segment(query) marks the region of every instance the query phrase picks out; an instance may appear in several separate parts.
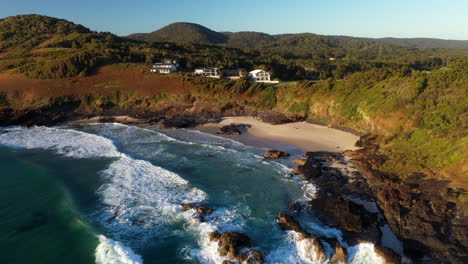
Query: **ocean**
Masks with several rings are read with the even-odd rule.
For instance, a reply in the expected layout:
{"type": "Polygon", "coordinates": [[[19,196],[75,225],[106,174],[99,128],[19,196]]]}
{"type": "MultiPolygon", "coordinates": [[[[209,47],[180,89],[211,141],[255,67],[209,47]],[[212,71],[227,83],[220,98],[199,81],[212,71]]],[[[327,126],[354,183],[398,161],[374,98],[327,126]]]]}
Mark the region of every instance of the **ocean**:
{"type": "MultiPolygon", "coordinates": [[[[308,252],[311,246],[299,241],[294,233],[281,231],[275,219],[278,213],[287,210],[289,202],[313,200],[316,186],[296,178],[290,179],[284,176],[291,171],[293,158],[277,161],[260,161],[265,149],[248,146],[233,140],[192,130],[160,130],[156,128],[143,128],[119,124],[84,124],[58,127],[6,128],[9,132],[0,135],[0,163],[1,167],[0,196],[0,263],[135,263],[222,263],[226,258],[217,254],[217,245],[208,238],[209,233],[216,230],[220,232],[235,231],[246,233],[252,240],[254,248],[264,253],[266,263],[314,263],[313,258],[308,252]],[[193,210],[182,212],[180,204],[200,203],[215,210],[202,222],[197,219],[193,210]]],[[[350,248],[343,240],[340,230],[331,227],[304,213],[298,217],[308,232],[324,237],[336,238],[348,251],[348,263],[379,263],[383,260],[374,253],[372,244],[364,243],[350,248]]],[[[324,242],[327,257],[331,257],[334,251],[324,242]]]]}

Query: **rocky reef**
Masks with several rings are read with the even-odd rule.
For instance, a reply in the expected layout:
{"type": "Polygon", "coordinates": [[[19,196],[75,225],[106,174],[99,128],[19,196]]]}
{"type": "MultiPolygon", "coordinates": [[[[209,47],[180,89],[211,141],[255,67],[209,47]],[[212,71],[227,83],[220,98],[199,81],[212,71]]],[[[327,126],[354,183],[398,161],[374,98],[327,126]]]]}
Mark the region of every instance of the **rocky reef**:
{"type": "MultiPolygon", "coordinates": [[[[467,263],[467,249],[468,243],[466,209],[465,205],[456,198],[461,194],[461,190],[449,188],[449,182],[427,177],[423,174],[417,172],[404,180],[395,175],[384,173],[376,169],[386,161],[386,157],[378,154],[378,147],[368,137],[362,137],[360,143],[363,148],[355,151],[347,151],[342,155],[337,153],[315,152],[309,152],[304,155],[304,159],[295,162],[299,165],[292,171],[299,177],[317,185],[320,189],[317,193],[315,199],[311,200],[306,208],[317,217],[329,225],[340,228],[347,242],[351,245],[364,241],[368,241],[380,246],[382,234],[380,227],[386,223],[402,242],[405,255],[416,261],[420,261],[423,257],[430,257],[440,263],[467,263]],[[374,210],[368,210],[363,204],[375,204],[374,210]]],[[[387,259],[389,263],[399,263],[401,258],[391,250],[377,245],[376,250],[387,259]]],[[[289,224],[292,230],[298,229],[297,225],[289,224]]]]}

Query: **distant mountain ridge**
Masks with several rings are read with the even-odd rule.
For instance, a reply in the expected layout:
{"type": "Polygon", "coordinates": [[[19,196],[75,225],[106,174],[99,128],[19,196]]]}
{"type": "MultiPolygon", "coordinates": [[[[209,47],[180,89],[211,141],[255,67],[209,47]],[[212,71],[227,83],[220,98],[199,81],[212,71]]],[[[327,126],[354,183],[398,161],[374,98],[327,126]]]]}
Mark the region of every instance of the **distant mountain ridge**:
{"type": "Polygon", "coordinates": [[[314,37],[316,40],[310,42],[325,42],[334,43],[352,40],[356,41],[375,42],[411,48],[445,48],[468,49],[468,40],[450,40],[431,38],[369,38],[345,36],[334,36],[320,35],[309,33],[271,35],[266,33],[258,32],[217,32],[198,24],[183,22],[177,22],[150,33],[138,33],[132,34],[126,37],[137,40],[152,42],[158,41],[179,42],[201,44],[221,44],[234,47],[247,48],[260,48],[266,46],[275,46],[275,42],[279,41],[286,38],[293,39],[303,39],[305,35],[310,38],[314,37]]]}

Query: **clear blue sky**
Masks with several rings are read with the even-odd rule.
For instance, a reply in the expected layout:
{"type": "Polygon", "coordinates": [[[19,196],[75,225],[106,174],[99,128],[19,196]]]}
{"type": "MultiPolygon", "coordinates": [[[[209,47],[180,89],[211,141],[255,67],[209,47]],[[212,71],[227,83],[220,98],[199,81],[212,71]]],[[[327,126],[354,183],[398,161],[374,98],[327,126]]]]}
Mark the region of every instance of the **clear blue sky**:
{"type": "Polygon", "coordinates": [[[330,35],[347,35],[365,37],[430,37],[468,40],[468,0],[268,0],[129,0],[0,0],[0,17],[33,13],[62,18],[85,25],[95,31],[107,31],[120,35],[125,35],[138,32],[151,32],[170,23],[179,21],[198,23],[217,31],[258,31],[274,34],[308,32],[330,35]]]}

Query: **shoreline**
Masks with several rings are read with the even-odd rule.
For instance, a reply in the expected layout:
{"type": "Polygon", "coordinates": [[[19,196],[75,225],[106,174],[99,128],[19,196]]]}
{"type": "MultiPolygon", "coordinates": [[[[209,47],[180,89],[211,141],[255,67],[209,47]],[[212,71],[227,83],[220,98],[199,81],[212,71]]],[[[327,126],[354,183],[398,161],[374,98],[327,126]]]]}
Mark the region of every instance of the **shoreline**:
{"type": "Polygon", "coordinates": [[[341,152],[348,150],[355,150],[359,148],[354,145],[360,139],[357,135],[337,129],[306,122],[297,122],[275,125],[260,121],[259,119],[249,116],[240,116],[236,117],[223,117],[221,122],[217,123],[208,123],[191,128],[206,133],[213,134],[233,139],[246,144],[255,146],[281,150],[294,154],[298,154],[310,151],[341,152]],[[244,124],[251,125],[246,132],[239,136],[233,135],[216,134],[221,127],[231,124],[244,124]]]}

